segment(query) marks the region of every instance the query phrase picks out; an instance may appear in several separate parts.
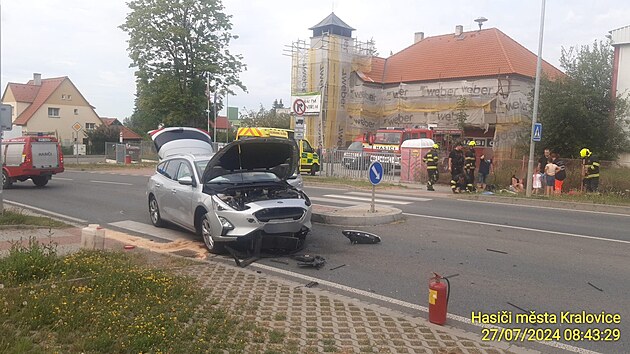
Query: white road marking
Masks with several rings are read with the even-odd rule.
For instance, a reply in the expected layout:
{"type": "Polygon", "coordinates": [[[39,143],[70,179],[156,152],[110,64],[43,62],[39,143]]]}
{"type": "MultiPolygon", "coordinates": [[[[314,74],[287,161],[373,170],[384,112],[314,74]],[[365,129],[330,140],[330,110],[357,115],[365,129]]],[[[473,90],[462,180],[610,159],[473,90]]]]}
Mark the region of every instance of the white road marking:
{"type": "MultiPolygon", "coordinates": [[[[428,313],[428,308],[424,306],[385,296],[354,288],[344,285],[321,279],[286,270],[259,263],[252,263],[250,267],[258,268],[305,280],[309,282],[316,282],[322,285],[359,295],[396,305],[428,313]]],[[[552,341],[543,341],[537,343],[577,353],[592,354],[598,354],[598,352],[592,351],[558,342],[552,341]]],[[[472,323],[471,320],[465,317],[448,313],[446,318],[481,328],[492,328],[501,329],[501,327],[493,325],[472,323]]]]}
{"type": "MultiPolygon", "coordinates": [[[[430,201],[433,200],[429,198],[415,197],[411,197],[394,194],[388,194],[376,193],[375,196],[381,198],[389,198],[405,200],[418,201],[430,201]]],[[[349,192],[345,194],[371,197],[371,193],[363,192],[349,192]]]]}
{"type": "Polygon", "coordinates": [[[58,213],[52,212],[47,210],[21,203],[5,199],[4,202],[8,204],[14,205],[22,208],[29,209],[36,211],[53,216],[85,224],[89,222],[88,221],[58,213]]]}
{"type": "Polygon", "coordinates": [[[331,200],[330,198],[314,197],[312,197],[308,198],[312,201],[322,202],[331,203],[335,203],[347,205],[360,205],[364,204],[366,205],[369,203],[362,203],[354,202],[343,200],[331,200]]]}
{"type": "Polygon", "coordinates": [[[451,218],[434,216],[415,214],[402,212],[403,215],[442,220],[452,221],[466,223],[488,226],[507,228],[521,230],[525,231],[540,232],[558,235],[578,238],[582,238],[601,241],[605,241],[626,244],[630,244],[630,241],[611,239],[607,238],[584,235],[553,231],[507,225],[475,221],[451,218]]]}
{"type": "Polygon", "coordinates": [[[107,224],[109,225],[117,227],[131,231],[149,236],[153,236],[170,241],[174,241],[184,239],[194,239],[194,234],[183,231],[171,230],[167,228],[157,228],[152,225],[138,222],[130,220],[126,220],[107,224]]]}
{"type": "MultiPolygon", "coordinates": [[[[345,195],[324,195],[324,197],[335,198],[347,199],[360,201],[367,202],[371,202],[371,198],[367,198],[357,197],[345,195]]],[[[384,199],[375,199],[375,203],[376,202],[383,204],[398,204],[405,205],[413,203],[411,202],[407,202],[399,201],[384,199]]]]}
{"type": "Polygon", "coordinates": [[[133,186],[133,184],[129,183],[118,182],[104,181],[100,181],[92,180],[89,182],[96,183],[109,184],[120,185],[133,186]]]}
{"type": "Polygon", "coordinates": [[[346,191],[347,189],[348,188],[343,188],[327,187],[315,186],[305,185],[304,189],[318,189],[333,190],[346,191]]]}
{"type": "Polygon", "coordinates": [[[494,204],[499,204],[512,206],[517,207],[523,207],[543,209],[550,209],[562,211],[578,212],[587,213],[602,214],[606,215],[619,216],[630,217],[630,214],[615,213],[598,211],[583,210],[552,207],[541,206],[529,205],[506,203],[498,201],[494,202],[488,201],[484,201],[465,199],[456,199],[459,201],[463,201],[479,203],[494,204]]]}
{"type": "Polygon", "coordinates": [[[60,180],[69,181],[73,181],[73,179],[69,178],[58,177],[54,177],[53,180],[60,180]]]}

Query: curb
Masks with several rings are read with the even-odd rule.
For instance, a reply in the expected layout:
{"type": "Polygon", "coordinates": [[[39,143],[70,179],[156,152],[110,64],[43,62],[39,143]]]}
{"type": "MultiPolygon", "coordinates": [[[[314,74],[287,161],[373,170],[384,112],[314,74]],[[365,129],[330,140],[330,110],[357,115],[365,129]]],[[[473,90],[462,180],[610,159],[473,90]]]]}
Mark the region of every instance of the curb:
{"type": "Polygon", "coordinates": [[[405,217],[400,209],[389,207],[379,206],[379,209],[374,214],[366,215],[365,205],[360,205],[339,209],[334,209],[330,211],[313,211],[311,219],[314,222],[325,224],[349,226],[371,226],[391,223],[403,220],[405,217]]]}

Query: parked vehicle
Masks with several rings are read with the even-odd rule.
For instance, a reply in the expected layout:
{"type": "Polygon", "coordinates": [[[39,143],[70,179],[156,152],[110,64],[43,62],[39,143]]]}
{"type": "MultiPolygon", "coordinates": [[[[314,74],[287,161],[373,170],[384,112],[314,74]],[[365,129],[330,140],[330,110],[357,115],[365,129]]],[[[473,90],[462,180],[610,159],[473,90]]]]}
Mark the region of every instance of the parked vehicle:
{"type": "Polygon", "coordinates": [[[364,151],[363,144],[359,141],[355,141],[349,145],[346,151],[343,155],[343,164],[346,168],[351,169],[364,170],[368,168],[371,162],[369,153],[364,151]]]}
{"type": "MultiPolygon", "coordinates": [[[[300,159],[299,162],[299,173],[308,173],[312,175],[319,171],[321,166],[320,157],[307,139],[300,139],[299,140],[295,140],[298,146],[300,159]]],[[[275,128],[259,127],[242,127],[238,129],[236,137],[237,140],[243,137],[275,137],[294,140],[294,131],[292,130],[275,128]]]]}
{"type": "Polygon", "coordinates": [[[197,233],[211,252],[220,253],[229,242],[250,242],[256,234],[262,236],[263,244],[279,239],[301,245],[311,228],[311,203],[305,193],[288,184],[287,179],[296,172],[298,161],[297,145],[291,140],[279,138],[241,139],[228,144],[215,154],[212,149],[210,137],[206,132],[192,128],[163,128],[151,134],[161,160],[157,165],[156,172],[149,180],[147,188],[147,198],[151,222],[158,227],[170,222],[197,233]]]}
{"type": "Polygon", "coordinates": [[[3,145],[2,152],[3,156],[2,175],[3,188],[10,188],[12,184],[18,181],[24,181],[31,179],[37,187],[42,187],[46,185],[53,175],[64,171],[64,166],[62,150],[58,141],[55,137],[47,136],[23,136],[1,141],[3,145]]]}

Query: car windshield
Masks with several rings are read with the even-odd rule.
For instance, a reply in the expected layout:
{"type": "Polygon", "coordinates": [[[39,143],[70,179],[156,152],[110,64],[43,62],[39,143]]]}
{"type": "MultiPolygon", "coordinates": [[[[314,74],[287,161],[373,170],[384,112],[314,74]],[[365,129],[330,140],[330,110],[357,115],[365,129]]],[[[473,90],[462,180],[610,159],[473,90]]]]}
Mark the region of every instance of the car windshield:
{"type": "Polygon", "coordinates": [[[400,144],[401,133],[399,132],[391,132],[383,133],[385,132],[380,132],[376,134],[374,143],[379,144],[400,144]]]}
{"type": "Polygon", "coordinates": [[[209,161],[210,160],[201,160],[195,162],[195,166],[197,170],[198,175],[201,176],[202,176],[209,161]]]}
{"type": "Polygon", "coordinates": [[[363,151],[363,147],[362,142],[356,141],[358,142],[354,142],[348,146],[347,150],[350,151],[363,151]]]}
{"type": "Polygon", "coordinates": [[[282,181],[274,174],[269,172],[241,172],[239,173],[235,173],[219,176],[218,176],[207,182],[212,184],[217,183],[251,183],[274,182],[278,182],[282,181]]]}

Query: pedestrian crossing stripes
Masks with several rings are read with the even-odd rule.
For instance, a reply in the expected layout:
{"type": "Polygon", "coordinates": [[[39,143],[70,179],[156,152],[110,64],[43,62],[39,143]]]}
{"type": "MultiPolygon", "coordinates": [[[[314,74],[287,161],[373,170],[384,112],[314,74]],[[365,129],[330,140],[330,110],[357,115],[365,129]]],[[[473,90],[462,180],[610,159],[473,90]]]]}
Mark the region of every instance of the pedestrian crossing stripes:
{"type": "MultiPolygon", "coordinates": [[[[314,202],[318,205],[329,206],[348,206],[367,205],[371,203],[371,193],[363,192],[349,192],[342,194],[327,194],[320,197],[310,197],[310,200],[314,202]]],[[[390,194],[377,193],[375,196],[375,203],[381,205],[389,206],[394,205],[408,205],[414,202],[424,202],[433,200],[429,198],[413,197],[390,194]]]]}

